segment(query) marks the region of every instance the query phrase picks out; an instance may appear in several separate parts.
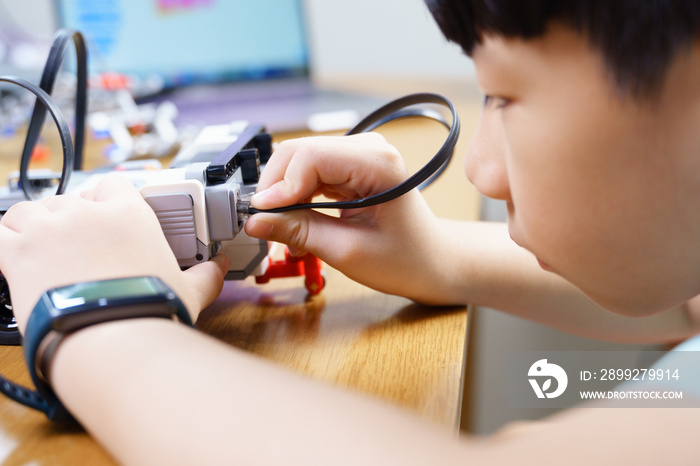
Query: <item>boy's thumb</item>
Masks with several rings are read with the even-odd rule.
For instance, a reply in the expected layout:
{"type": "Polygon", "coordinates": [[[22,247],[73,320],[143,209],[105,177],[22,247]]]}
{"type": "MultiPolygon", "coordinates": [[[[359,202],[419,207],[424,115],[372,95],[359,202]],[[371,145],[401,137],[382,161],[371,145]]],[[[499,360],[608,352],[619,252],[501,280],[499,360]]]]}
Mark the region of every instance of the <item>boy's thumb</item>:
{"type": "Polygon", "coordinates": [[[260,213],[249,217],[245,225],[245,231],[249,236],[269,241],[273,241],[285,244],[292,248],[310,252],[310,249],[315,249],[310,240],[310,220],[308,211],[295,211],[281,214],[270,214],[260,213]]]}

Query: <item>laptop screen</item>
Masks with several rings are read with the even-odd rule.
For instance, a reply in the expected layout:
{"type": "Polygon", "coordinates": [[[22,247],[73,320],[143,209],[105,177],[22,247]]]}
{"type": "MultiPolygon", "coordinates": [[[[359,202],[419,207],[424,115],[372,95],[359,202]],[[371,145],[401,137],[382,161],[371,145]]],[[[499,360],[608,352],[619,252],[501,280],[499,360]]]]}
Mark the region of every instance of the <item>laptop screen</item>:
{"type": "Polygon", "coordinates": [[[91,72],[120,72],[142,80],[157,79],[167,88],[203,83],[259,80],[271,78],[307,75],[309,58],[301,0],[56,0],[58,20],[60,27],[81,30],[88,42],[91,72]]]}

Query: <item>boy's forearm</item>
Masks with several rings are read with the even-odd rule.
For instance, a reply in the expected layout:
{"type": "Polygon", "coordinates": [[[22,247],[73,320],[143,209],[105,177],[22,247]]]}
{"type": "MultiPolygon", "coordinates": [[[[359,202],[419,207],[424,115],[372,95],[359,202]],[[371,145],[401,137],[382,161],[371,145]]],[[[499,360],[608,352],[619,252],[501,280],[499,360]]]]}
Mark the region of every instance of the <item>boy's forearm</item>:
{"type": "Polygon", "coordinates": [[[170,464],[430,464],[437,456],[446,459],[462,449],[450,433],[436,430],[410,415],[394,408],[305,378],[181,325],[163,320],[136,319],[99,325],[70,336],[59,347],[50,371],[50,378],[58,395],[84,426],[120,462],[126,464],[170,464]]]}
{"type": "MultiPolygon", "coordinates": [[[[680,447],[690,441],[697,423],[691,410],[629,410],[599,409],[579,410],[520,431],[507,431],[488,439],[463,438],[458,441],[452,432],[439,430],[396,408],[294,374],[183,326],[163,320],[136,319],[99,325],[76,333],[61,343],[49,372],[54,387],[65,404],[120,463],[133,465],[144,464],[322,464],[347,465],[421,464],[508,463],[522,459],[536,445],[553,445],[565,456],[569,438],[585,438],[609,451],[623,452],[604,459],[619,463],[633,452],[637,461],[655,454],[653,438],[657,433],[648,426],[672,422],[684,432],[663,455],[670,462],[688,461],[687,450],[680,447]],[[618,438],[600,428],[601,420],[619,430],[635,430],[629,450],[621,447],[618,438]],[[651,423],[629,422],[628,411],[651,423]],[[650,421],[649,416],[659,413],[659,419],[650,421]]],[[[587,449],[577,453],[582,464],[600,460],[599,449],[587,449]]]]}
{"type": "Polygon", "coordinates": [[[463,303],[490,307],[562,330],[566,332],[596,339],[640,343],[676,342],[696,333],[700,330],[698,323],[688,317],[688,312],[682,306],[651,317],[633,318],[622,316],[601,308],[577,288],[556,274],[541,269],[533,255],[510,240],[506,223],[468,222],[441,220],[441,233],[445,247],[440,254],[441,260],[437,262],[436,268],[441,268],[435,275],[436,285],[433,289],[439,290],[440,294],[424,301],[436,304],[463,303]]]}

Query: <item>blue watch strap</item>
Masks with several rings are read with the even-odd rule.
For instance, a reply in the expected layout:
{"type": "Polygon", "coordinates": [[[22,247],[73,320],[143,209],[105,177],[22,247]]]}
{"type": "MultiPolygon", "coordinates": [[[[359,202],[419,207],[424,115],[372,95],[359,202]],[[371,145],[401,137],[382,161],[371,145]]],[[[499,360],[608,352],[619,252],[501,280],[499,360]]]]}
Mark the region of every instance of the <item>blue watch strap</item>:
{"type": "Polygon", "coordinates": [[[184,323],[192,326],[192,320],[185,306],[168,286],[157,277],[131,277],[127,278],[94,282],[72,286],[97,296],[90,300],[81,298],[64,300],[57,307],[52,300],[52,294],[72,287],[64,287],[48,291],[42,295],[30,316],[25,331],[23,350],[31,378],[37,390],[32,390],[14,383],[0,376],[0,392],[14,400],[45,413],[51,421],[62,422],[76,421],[60,401],[45,378],[40,375],[41,370],[38,359],[40,349],[44,349],[44,354],[48,352],[41,344],[51,332],[56,334],[53,341],[57,341],[65,335],[91,325],[117,320],[150,317],[167,318],[171,319],[175,316],[184,323]],[[117,295],[102,297],[99,292],[104,291],[117,294],[121,290],[133,288],[136,283],[138,289],[126,297],[117,295]],[[141,294],[144,289],[149,290],[141,294]]]}
{"type": "Polygon", "coordinates": [[[50,302],[46,293],[44,293],[33,310],[27,323],[23,345],[23,350],[29,373],[34,384],[37,389],[36,393],[37,397],[43,399],[45,404],[44,409],[39,408],[39,410],[44,412],[50,420],[57,422],[67,422],[74,421],[74,419],[60,401],[48,383],[37,375],[36,358],[39,347],[44,338],[52,329],[52,317],[50,312],[53,307],[50,302]]]}
{"type": "Polygon", "coordinates": [[[0,391],[8,397],[20,403],[28,406],[34,409],[47,413],[49,412],[49,402],[36,391],[29,389],[4,378],[4,377],[0,375],[0,391]]]}

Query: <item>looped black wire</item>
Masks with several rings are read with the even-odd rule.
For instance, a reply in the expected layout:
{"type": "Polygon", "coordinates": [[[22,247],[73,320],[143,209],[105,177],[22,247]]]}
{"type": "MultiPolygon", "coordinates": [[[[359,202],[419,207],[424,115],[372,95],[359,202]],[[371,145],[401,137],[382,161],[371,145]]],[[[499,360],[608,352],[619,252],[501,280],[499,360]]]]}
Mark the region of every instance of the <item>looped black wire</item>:
{"type": "MultiPolygon", "coordinates": [[[[68,183],[73,169],[79,170],[82,166],[83,151],[85,135],[85,126],[87,107],[87,52],[85,42],[81,33],[73,30],[60,30],[56,35],[43,71],[39,87],[47,94],[51,94],[68,45],[72,41],[75,47],[77,63],[77,80],[75,110],[75,143],[70,145],[70,154],[65,153],[67,146],[62,133],[61,138],[63,143],[64,159],[61,177],[55,194],[63,194],[68,183]]],[[[58,127],[57,116],[61,113],[52,111],[45,101],[31,88],[26,86],[27,82],[21,84],[15,77],[13,82],[33,92],[38,98],[34,108],[28,128],[20,165],[20,184],[27,199],[34,200],[28,173],[31,156],[40,135],[45,118],[47,109],[51,114],[58,127]]]]}
{"type": "Polygon", "coordinates": [[[460,128],[460,121],[454,105],[446,98],[441,95],[432,93],[418,93],[399,98],[379,108],[367,116],[345,134],[351,135],[370,131],[387,122],[396,119],[396,112],[401,112],[412,105],[425,104],[437,104],[446,107],[450,110],[452,121],[449,133],[443,145],[432,159],[423,167],[402,183],[386,191],[365,198],[347,201],[305,203],[270,209],[257,209],[252,206],[248,207],[248,215],[259,213],[278,213],[296,210],[322,208],[345,209],[353,209],[373,206],[393,200],[417,187],[427,180],[432,175],[442,171],[451,158],[459,136],[460,128]]]}
{"type": "MultiPolygon", "coordinates": [[[[42,109],[44,113],[48,110],[58,129],[63,151],[63,172],[57,190],[57,194],[63,193],[69,180],[74,156],[74,148],[69,127],[60,110],[53,101],[48,93],[39,87],[21,78],[5,76],[0,76],[0,82],[8,82],[19,86],[33,93],[38,98],[37,107],[43,104],[42,109]]],[[[20,170],[20,182],[24,191],[26,196],[31,199],[30,195],[29,182],[25,167],[24,180],[22,180],[22,170],[20,170]]]]}
{"type": "MultiPolygon", "coordinates": [[[[432,109],[420,108],[408,108],[397,111],[386,117],[377,121],[365,129],[365,132],[372,131],[392,121],[409,118],[421,118],[430,119],[439,122],[449,130],[452,125],[438,112],[432,109]]],[[[423,182],[418,186],[418,190],[421,191],[429,186],[442,174],[449,164],[452,158],[452,152],[449,157],[445,160],[439,169],[433,173],[431,177],[423,182]]]]}

